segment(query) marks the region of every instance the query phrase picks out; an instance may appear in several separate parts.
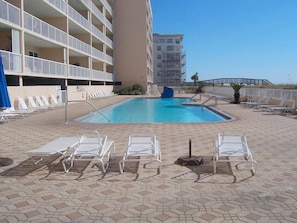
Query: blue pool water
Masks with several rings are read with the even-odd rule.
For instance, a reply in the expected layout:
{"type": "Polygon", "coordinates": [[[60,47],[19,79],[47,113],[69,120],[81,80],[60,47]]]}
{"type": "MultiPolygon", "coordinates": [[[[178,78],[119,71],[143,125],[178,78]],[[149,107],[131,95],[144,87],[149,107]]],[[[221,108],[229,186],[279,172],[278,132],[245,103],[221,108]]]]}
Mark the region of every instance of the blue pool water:
{"type": "Polygon", "coordinates": [[[214,112],[204,107],[199,106],[187,105],[181,104],[184,102],[188,102],[191,100],[188,98],[136,98],[104,109],[100,111],[102,114],[98,112],[92,113],[77,119],[77,121],[81,122],[98,123],[186,123],[209,122],[218,122],[227,120],[223,117],[214,112]],[[106,116],[109,120],[105,119],[106,116]]]}

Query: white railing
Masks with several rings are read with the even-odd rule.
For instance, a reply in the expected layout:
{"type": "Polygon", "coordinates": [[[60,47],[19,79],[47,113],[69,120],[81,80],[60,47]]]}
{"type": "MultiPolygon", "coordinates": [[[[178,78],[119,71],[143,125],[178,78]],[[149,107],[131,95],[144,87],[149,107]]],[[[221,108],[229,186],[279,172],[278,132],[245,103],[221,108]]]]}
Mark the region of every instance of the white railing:
{"type": "Polygon", "coordinates": [[[92,32],[94,35],[95,36],[100,40],[103,42],[105,42],[106,36],[102,33],[104,32],[101,32],[98,28],[93,25],[92,26],[92,32]]]}
{"type": "MultiPolygon", "coordinates": [[[[244,87],[240,89],[240,92],[241,96],[244,96],[252,98],[255,97],[265,98],[284,99],[290,101],[294,101],[296,96],[297,96],[297,90],[281,89],[262,88],[244,87]]],[[[233,99],[234,95],[234,90],[230,87],[212,87],[208,86],[203,88],[203,89],[206,93],[221,96],[228,97],[232,99],[233,99]]]]}
{"type": "Polygon", "coordinates": [[[95,16],[104,24],[105,20],[105,16],[103,14],[91,0],[82,0],[89,9],[94,15],[95,16]]]}
{"type": "Polygon", "coordinates": [[[5,1],[1,0],[0,1],[0,18],[15,24],[18,25],[20,25],[20,9],[11,4],[5,1]]]}
{"type": "Polygon", "coordinates": [[[92,31],[93,35],[97,37],[97,38],[103,42],[111,48],[113,48],[113,41],[111,40],[101,32],[98,28],[93,25],[92,26],[92,31]]]}
{"type": "Polygon", "coordinates": [[[21,72],[21,54],[14,53],[7,51],[0,50],[0,52],[2,59],[4,70],[8,71],[17,72],[21,72]]]}
{"type": "Polygon", "coordinates": [[[66,77],[67,75],[67,66],[66,64],[53,61],[30,56],[25,56],[25,69],[24,73],[37,74],[42,76],[53,77],[66,77]]]}
{"type": "Polygon", "coordinates": [[[29,30],[44,37],[48,38],[55,41],[63,44],[67,44],[67,34],[63,31],[33,16],[28,13],[24,12],[24,27],[29,30]]]}
{"type": "Polygon", "coordinates": [[[109,28],[110,31],[113,32],[113,26],[111,22],[107,19],[105,19],[105,24],[107,28],[109,28]]]}
{"type": "Polygon", "coordinates": [[[103,81],[114,81],[114,77],[112,73],[105,72],[101,71],[93,70],[92,72],[93,76],[92,80],[103,81]]]}
{"type": "Polygon", "coordinates": [[[84,17],[73,8],[69,5],[68,6],[68,13],[69,17],[79,24],[84,28],[88,30],[90,30],[90,22],[84,17]]]}
{"type": "Polygon", "coordinates": [[[69,36],[69,46],[79,51],[81,51],[85,53],[90,54],[90,45],[89,45],[78,39],[70,35],[69,36]]]}
{"type": "Polygon", "coordinates": [[[93,47],[92,50],[92,56],[100,60],[108,63],[112,65],[113,63],[113,59],[112,57],[108,55],[93,47]]]}
{"type": "Polygon", "coordinates": [[[113,15],[113,11],[112,8],[109,3],[105,0],[101,0],[101,2],[102,2],[104,6],[111,15],[113,15]]]}
{"type": "Polygon", "coordinates": [[[55,7],[65,14],[66,14],[66,2],[63,0],[45,0],[47,1],[53,5],[55,7]]]}
{"type": "Polygon", "coordinates": [[[72,65],[69,65],[69,77],[73,77],[78,78],[87,79],[89,80],[91,76],[90,73],[91,75],[90,69],[88,68],[72,65]]]}
{"type": "Polygon", "coordinates": [[[148,83],[149,82],[153,82],[153,75],[151,74],[150,76],[148,73],[147,78],[148,83]]]}

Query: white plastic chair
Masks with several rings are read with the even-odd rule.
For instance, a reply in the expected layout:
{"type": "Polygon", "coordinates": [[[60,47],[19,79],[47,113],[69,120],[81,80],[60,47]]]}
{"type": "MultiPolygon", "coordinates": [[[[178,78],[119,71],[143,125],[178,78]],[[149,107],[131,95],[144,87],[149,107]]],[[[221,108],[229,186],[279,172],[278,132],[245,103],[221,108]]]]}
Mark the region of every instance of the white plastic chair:
{"type": "Polygon", "coordinates": [[[218,138],[215,142],[213,158],[214,166],[214,173],[216,173],[216,167],[218,162],[238,162],[237,166],[241,163],[246,162],[250,162],[251,164],[251,170],[253,174],[255,174],[255,170],[254,165],[256,162],[253,158],[252,154],[248,147],[245,131],[227,131],[218,134],[218,138]]]}
{"type": "Polygon", "coordinates": [[[113,155],[115,152],[115,144],[113,141],[109,141],[107,140],[107,136],[100,137],[99,132],[95,131],[96,136],[90,136],[92,137],[86,136],[84,135],[80,136],[79,144],[75,149],[74,147],[73,151],[70,156],[63,161],[63,165],[65,172],[69,172],[70,169],[74,166],[74,162],[79,161],[94,161],[98,162],[102,169],[102,173],[105,174],[108,168],[110,159],[112,154],[111,153],[111,149],[113,144],[113,155]],[[69,163],[70,163],[69,167],[67,167],[68,162],[69,163]]]}
{"type": "Polygon", "coordinates": [[[161,170],[161,157],[160,144],[156,136],[150,128],[142,129],[144,128],[138,128],[133,130],[135,133],[129,136],[128,141],[128,145],[126,150],[121,161],[119,162],[120,172],[122,173],[124,172],[125,162],[129,162],[131,161],[138,162],[142,160],[147,161],[153,162],[156,161],[159,163],[159,167],[161,170]]]}

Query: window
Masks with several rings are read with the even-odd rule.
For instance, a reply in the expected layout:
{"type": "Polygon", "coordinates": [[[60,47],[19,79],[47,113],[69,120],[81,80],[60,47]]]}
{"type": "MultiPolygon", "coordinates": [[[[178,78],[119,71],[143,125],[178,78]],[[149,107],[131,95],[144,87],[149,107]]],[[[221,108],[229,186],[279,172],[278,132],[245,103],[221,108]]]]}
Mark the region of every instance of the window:
{"type": "Polygon", "coordinates": [[[161,55],[159,53],[157,56],[157,59],[161,59],[161,55]]]}
{"type": "Polygon", "coordinates": [[[165,39],[159,39],[159,43],[165,43],[165,39]]]}
{"type": "Polygon", "coordinates": [[[167,51],[173,51],[174,50],[174,46],[172,45],[168,45],[167,47],[167,51]]]}
{"type": "Polygon", "coordinates": [[[30,51],[29,52],[29,56],[36,57],[38,57],[38,53],[30,51]]]}
{"type": "Polygon", "coordinates": [[[180,39],[176,39],[175,41],[177,45],[178,44],[180,43],[180,39]]]}
{"type": "Polygon", "coordinates": [[[167,43],[173,43],[173,39],[167,39],[167,43]]]}
{"type": "Polygon", "coordinates": [[[161,51],[161,46],[157,46],[157,50],[160,51],[161,51]]]}

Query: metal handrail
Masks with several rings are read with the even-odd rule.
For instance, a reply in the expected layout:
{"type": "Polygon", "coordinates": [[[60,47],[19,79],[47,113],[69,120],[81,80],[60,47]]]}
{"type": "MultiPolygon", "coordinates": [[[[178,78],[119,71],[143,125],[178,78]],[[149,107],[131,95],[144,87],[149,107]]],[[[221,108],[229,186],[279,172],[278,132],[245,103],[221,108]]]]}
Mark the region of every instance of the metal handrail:
{"type": "Polygon", "coordinates": [[[82,102],[86,102],[88,104],[93,108],[97,111],[96,112],[100,113],[109,123],[111,121],[99,110],[98,109],[98,108],[89,101],[87,100],[73,100],[71,101],[66,101],[65,106],[65,123],[68,124],[67,111],[67,107],[68,103],[82,102]]]}
{"type": "Polygon", "coordinates": [[[212,99],[215,99],[215,107],[217,104],[217,96],[212,96],[206,100],[202,103],[201,102],[201,107],[205,105],[206,103],[212,99]]]}

